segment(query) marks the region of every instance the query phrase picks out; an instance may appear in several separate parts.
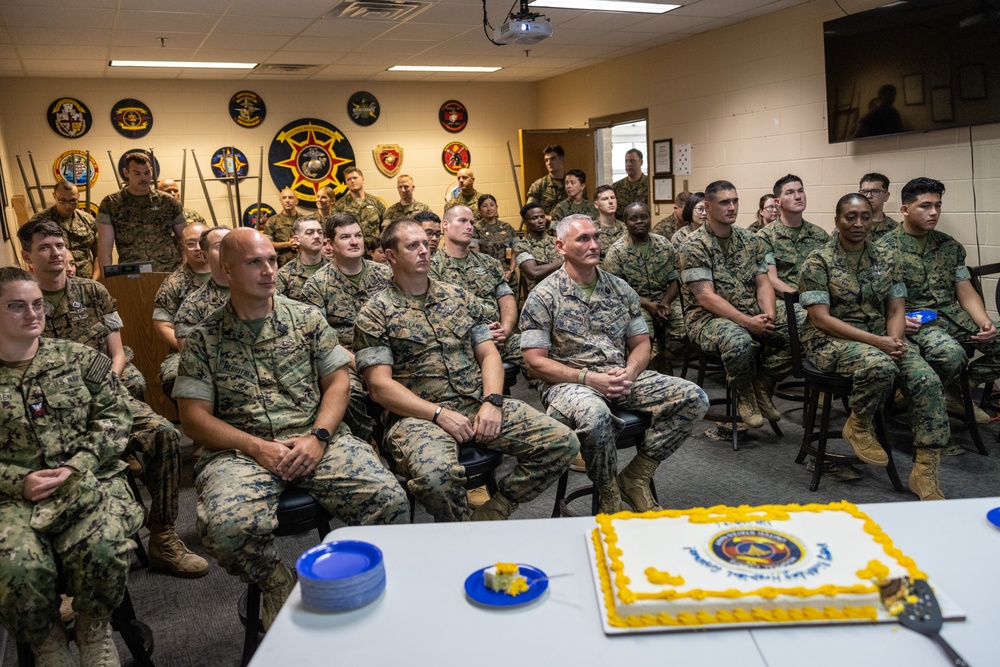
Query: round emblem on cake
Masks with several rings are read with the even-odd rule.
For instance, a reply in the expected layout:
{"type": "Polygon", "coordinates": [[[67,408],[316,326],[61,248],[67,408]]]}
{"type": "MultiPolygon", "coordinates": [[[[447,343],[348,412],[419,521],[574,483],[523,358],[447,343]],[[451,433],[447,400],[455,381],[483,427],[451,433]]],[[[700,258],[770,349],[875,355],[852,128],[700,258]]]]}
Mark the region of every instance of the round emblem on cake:
{"type": "Polygon", "coordinates": [[[271,144],[268,155],[269,170],[273,182],[278,189],[290,188],[295,191],[302,205],[314,209],[317,191],[325,186],[331,187],[337,196],[347,192],[347,187],[342,178],[343,170],[355,162],[355,155],[350,143],[336,127],[322,120],[311,118],[305,118],[290,122],[277,133],[271,144]]]}
{"type": "Polygon", "coordinates": [[[95,183],[98,179],[99,170],[97,162],[93,157],[89,157],[89,169],[88,165],[88,157],[85,151],[71,150],[63,153],[58,157],[53,165],[53,170],[58,181],[67,181],[77,186],[81,189],[85,189],[95,183]]]}
{"type": "Polygon", "coordinates": [[[471,161],[471,153],[467,146],[459,142],[450,142],[444,148],[442,154],[442,163],[446,170],[456,175],[459,170],[470,167],[471,161]]]}
{"type": "Polygon", "coordinates": [[[240,180],[246,177],[248,173],[248,160],[244,153],[235,147],[230,146],[217,149],[211,159],[211,168],[216,178],[232,180],[233,176],[240,180]]]}
{"type": "Polygon", "coordinates": [[[118,133],[128,138],[137,139],[145,136],[151,131],[153,124],[153,117],[149,108],[136,98],[125,98],[113,105],[111,113],[111,121],[114,128],[118,133]]]}
{"type": "Polygon", "coordinates": [[[67,138],[78,138],[84,136],[92,127],[92,114],[84,103],[75,98],[59,98],[49,105],[47,115],[50,127],[58,134],[67,138]]]}
{"type": "Polygon", "coordinates": [[[348,114],[352,121],[362,126],[369,126],[375,123],[378,119],[380,115],[380,105],[376,97],[371,93],[364,91],[360,91],[353,94],[349,99],[347,105],[348,114]]]}
{"type": "Polygon", "coordinates": [[[722,532],[713,537],[710,544],[711,552],[725,563],[755,569],[770,569],[787,567],[799,561],[803,557],[804,549],[796,540],[784,534],[769,530],[741,529],[722,532]]]}
{"type": "Polygon", "coordinates": [[[449,132],[458,133],[466,127],[468,120],[468,112],[464,104],[456,100],[450,100],[441,105],[439,112],[439,120],[443,128],[449,132]]]}
{"type": "Polygon", "coordinates": [[[266,116],[266,105],[260,96],[252,91],[239,91],[233,95],[229,102],[229,112],[233,121],[240,126],[246,128],[253,128],[259,126],[264,120],[266,116]]]}

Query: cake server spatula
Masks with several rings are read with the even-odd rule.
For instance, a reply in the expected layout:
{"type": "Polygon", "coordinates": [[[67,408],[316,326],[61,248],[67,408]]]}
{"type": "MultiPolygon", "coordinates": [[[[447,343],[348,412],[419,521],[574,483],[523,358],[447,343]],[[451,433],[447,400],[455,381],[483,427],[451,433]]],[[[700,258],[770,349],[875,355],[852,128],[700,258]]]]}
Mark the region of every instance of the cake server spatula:
{"type": "Polygon", "coordinates": [[[892,580],[890,586],[883,586],[880,591],[882,599],[891,613],[896,613],[890,602],[890,596],[896,598],[894,603],[903,607],[896,617],[901,625],[931,638],[942,648],[956,667],[969,667],[968,663],[956,652],[940,634],[944,622],[937,599],[926,580],[917,579],[907,583],[903,580],[892,580]],[[891,584],[902,583],[906,593],[901,596],[899,587],[891,584]]]}

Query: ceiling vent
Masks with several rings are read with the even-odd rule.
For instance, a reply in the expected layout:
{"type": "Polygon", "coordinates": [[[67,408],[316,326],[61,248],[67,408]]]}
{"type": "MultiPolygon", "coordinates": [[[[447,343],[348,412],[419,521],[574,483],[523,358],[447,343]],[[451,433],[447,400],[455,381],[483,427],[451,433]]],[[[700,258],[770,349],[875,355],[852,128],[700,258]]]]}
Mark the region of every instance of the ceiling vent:
{"type": "Polygon", "coordinates": [[[255,73],[269,72],[294,73],[308,73],[320,67],[313,64],[267,63],[258,65],[253,71],[255,73]]]}
{"type": "Polygon", "coordinates": [[[427,2],[415,2],[408,0],[347,0],[322,17],[326,19],[334,19],[343,18],[367,20],[402,22],[410,19],[431,5],[427,2]]]}

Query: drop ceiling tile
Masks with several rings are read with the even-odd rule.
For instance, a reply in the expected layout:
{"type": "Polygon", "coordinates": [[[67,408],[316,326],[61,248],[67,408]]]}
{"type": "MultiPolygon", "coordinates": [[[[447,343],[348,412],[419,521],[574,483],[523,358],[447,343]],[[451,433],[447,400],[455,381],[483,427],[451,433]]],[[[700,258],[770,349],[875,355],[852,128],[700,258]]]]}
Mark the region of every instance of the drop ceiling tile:
{"type": "Polygon", "coordinates": [[[114,18],[114,11],[106,9],[91,9],[86,11],[54,10],[48,11],[42,10],[35,6],[22,6],[18,7],[6,7],[1,11],[5,25],[16,31],[21,28],[64,28],[85,29],[109,27],[114,18]]]}
{"type": "Polygon", "coordinates": [[[403,40],[441,41],[454,38],[462,35],[471,36],[471,31],[483,35],[481,25],[470,27],[445,24],[422,23],[405,22],[397,25],[383,35],[388,39],[403,40]]]}
{"type": "Polygon", "coordinates": [[[291,38],[284,35],[255,34],[248,37],[241,34],[226,34],[217,31],[201,40],[200,46],[204,48],[217,49],[239,48],[243,49],[248,48],[258,49],[265,52],[275,51],[284,47],[289,43],[291,38]]]}
{"type": "Polygon", "coordinates": [[[240,12],[222,17],[215,27],[218,32],[233,34],[241,34],[249,36],[256,34],[271,35],[284,35],[293,36],[299,34],[313,23],[311,19],[270,17],[266,16],[254,16],[240,12]]]}
{"type": "Polygon", "coordinates": [[[22,60],[25,71],[28,75],[60,75],[84,73],[91,74],[101,74],[106,65],[103,61],[62,59],[36,60],[26,60],[22,60]]]}
{"type": "Polygon", "coordinates": [[[329,65],[347,53],[324,53],[312,51],[308,52],[283,50],[280,50],[270,54],[267,58],[260,61],[265,63],[302,64],[329,65]]]}
{"type": "Polygon", "coordinates": [[[353,19],[332,19],[317,21],[303,31],[301,37],[336,38],[354,40],[366,38],[370,39],[383,34],[392,29],[396,24],[384,21],[373,21],[353,19]]]}
{"type": "Polygon", "coordinates": [[[135,47],[147,49],[148,53],[143,57],[147,59],[167,59],[156,52],[177,49],[191,49],[198,48],[206,40],[206,35],[201,33],[156,32],[116,30],[110,39],[110,44],[114,46],[127,47],[135,47]],[[161,46],[160,38],[166,39],[161,46]]]}
{"type": "MultiPolygon", "coordinates": [[[[79,43],[81,37],[79,32],[73,29],[61,29],[24,28],[17,30],[14,36],[13,44],[72,44],[79,43]]],[[[111,30],[88,30],[87,35],[87,42],[91,44],[106,44],[111,36],[111,30]]]]}
{"type": "MultiPolygon", "coordinates": [[[[105,46],[90,46],[82,45],[78,46],[62,45],[20,45],[17,50],[21,58],[26,59],[41,60],[50,59],[54,60],[61,59],[71,60],[78,59],[88,59],[107,60],[109,48],[105,46]]],[[[3,49],[0,49],[0,57],[3,57],[3,49]]]]}
{"type": "Polygon", "coordinates": [[[356,48],[355,43],[349,43],[345,40],[331,38],[313,37],[295,37],[288,39],[282,50],[301,52],[332,53],[345,53],[356,48]]]}
{"type": "MultiPolygon", "coordinates": [[[[158,10],[164,10],[174,12],[213,14],[221,15],[227,11],[234,11],[243,4],[243,0],[170,0],[162,7],[157,7],[158,10]]],[[[121,0],[120,4],[123,10],[151,10],[151,3],[147,0],[121,0]]],[[[89,2],[93,0],[79,0],[83,2],[89,2]]]]}
{"type": "Polygon", "coordinates": [[[197,33],[208,33],[215,21],[210,15],[193,13],[167,12],[161,11],[138,11],[126,10],[118,13],[116,26],[119,30],[132,31],[176,32],[197,33]]]}
{"type": "Polygon", "coordinates": [[[256,16],[274,16],[292,18],[309,18],[318,19],[331,10],[337,4],[337,0],[295,0],[295,2],[276,2],[272,0],[238,0],[233,10],[244,14],[256,16]]]}
{"type": "Polygon", "coordinates": [[[620,30],[642,24],[654,15],[635,13],[591,11],[589,12],[574,12],[572,18],[562,19],[563,13],[559,14],[561,20],[557,23],[555,18],[551,17],[554,25],[572,29],[595,30],[603,30],[607,31],[620,30]]]}

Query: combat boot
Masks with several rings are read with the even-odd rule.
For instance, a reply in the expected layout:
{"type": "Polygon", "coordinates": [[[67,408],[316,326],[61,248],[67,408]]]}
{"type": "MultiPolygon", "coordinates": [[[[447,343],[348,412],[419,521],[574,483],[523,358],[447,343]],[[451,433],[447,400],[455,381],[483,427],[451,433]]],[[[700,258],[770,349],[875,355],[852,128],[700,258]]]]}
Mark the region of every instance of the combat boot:
{"type": "Polygon", "coordinates": [[[623,496],[636,512],[655,511],[662,509],[653,497],[650,485],[652,477],[660,463],[638,451],[636,455],[616,479],[618,488],[623,496]]]}
{"type": "Polygon", "coordinates": [[[607,482],[597,486],[597,490],[599,501],[598,512],[604,514],[613,514],[621,511],[622,502],[621,495],[617,480],[613,478],[607,482]]]}
{"type": "Polygon", "coordinates": [[[32,651],[35,658],[36,667],[78,667],[78,663],[68,644],[68,638],[65,625],[62,621],[57,619],[46,638],[40,643],[31,645],[32,651]]]}
{"type": "Polygon", "coordinates": [[[752,389],[744,392],[737,391],[737,405],[739,417],[750,427],[757,428],[764,426],[764,419],[757,404],[755,393],[752,389]]]}
{"type": "Polygon", "coordinates": [[[939,484],[940,449],[916,448],[916,459],[908,481],[909,488],[922,500],[941,500],[945,498],[939,484]]]}
{"type": "Polygon", "coordinates": [[[261,623],[265,632],[269,629],[293,589],[296,582],[295,576],[284,564],[279,562],[267,579],[259,583],[262,596],[261,615],[261,623]]]}
{"type": "Polygon", "coordinates": [[[150,524],[150,533],[148,555],[150,568],[166,570],[175,576],[183,578],[197,578],[207,574],[209,566],[206,560],[190,551],[176,533],[173,525],[160,525],[150,524]]]}
{"type": "Polygon", "coordinates": [[[856,413],[852,412],[842,430],[842,436],[851,446],[859,459],[869,464],[884,467],[888,465],[888,455],[883,447],[879,444],[871,422],[863,423],[857,418],[856,413]]]}
{"type": "Polygon", "coordinates": [[[483,504],[474,510],[469,519],[471,521],[479,521],[506,520],[517,509],[518,504],[511,501],[504,496],[501,492],[497,492],[488,500],[483,504]]]}
{"type": "MultiPolygon", "coordinates": [[[[959,388],[954,384],[947,388],[945,392],[946,410],[964,416],[966,413],[964,398],[959,388]]],[[[980,424],[989,423],[991,419],[990,415],[973,402],[973,415],[976,423],[980,424]]]]}
{"type": "Polygon", "coordinates": [[[776,421],[780,420],[782,415],[773,404],[772,399],[773,388],[767,386],[763,383],[754,383],[753,388],[758,410],[764,419],[771,421],[776,421]]]}
{"type": "Polygon", "coordinates": [[[113,640],[110,619],[96,619],[80,614],[75,624],[76,643],[79,650],[81,667],[120,667],[119,657],[113,640]]]}

